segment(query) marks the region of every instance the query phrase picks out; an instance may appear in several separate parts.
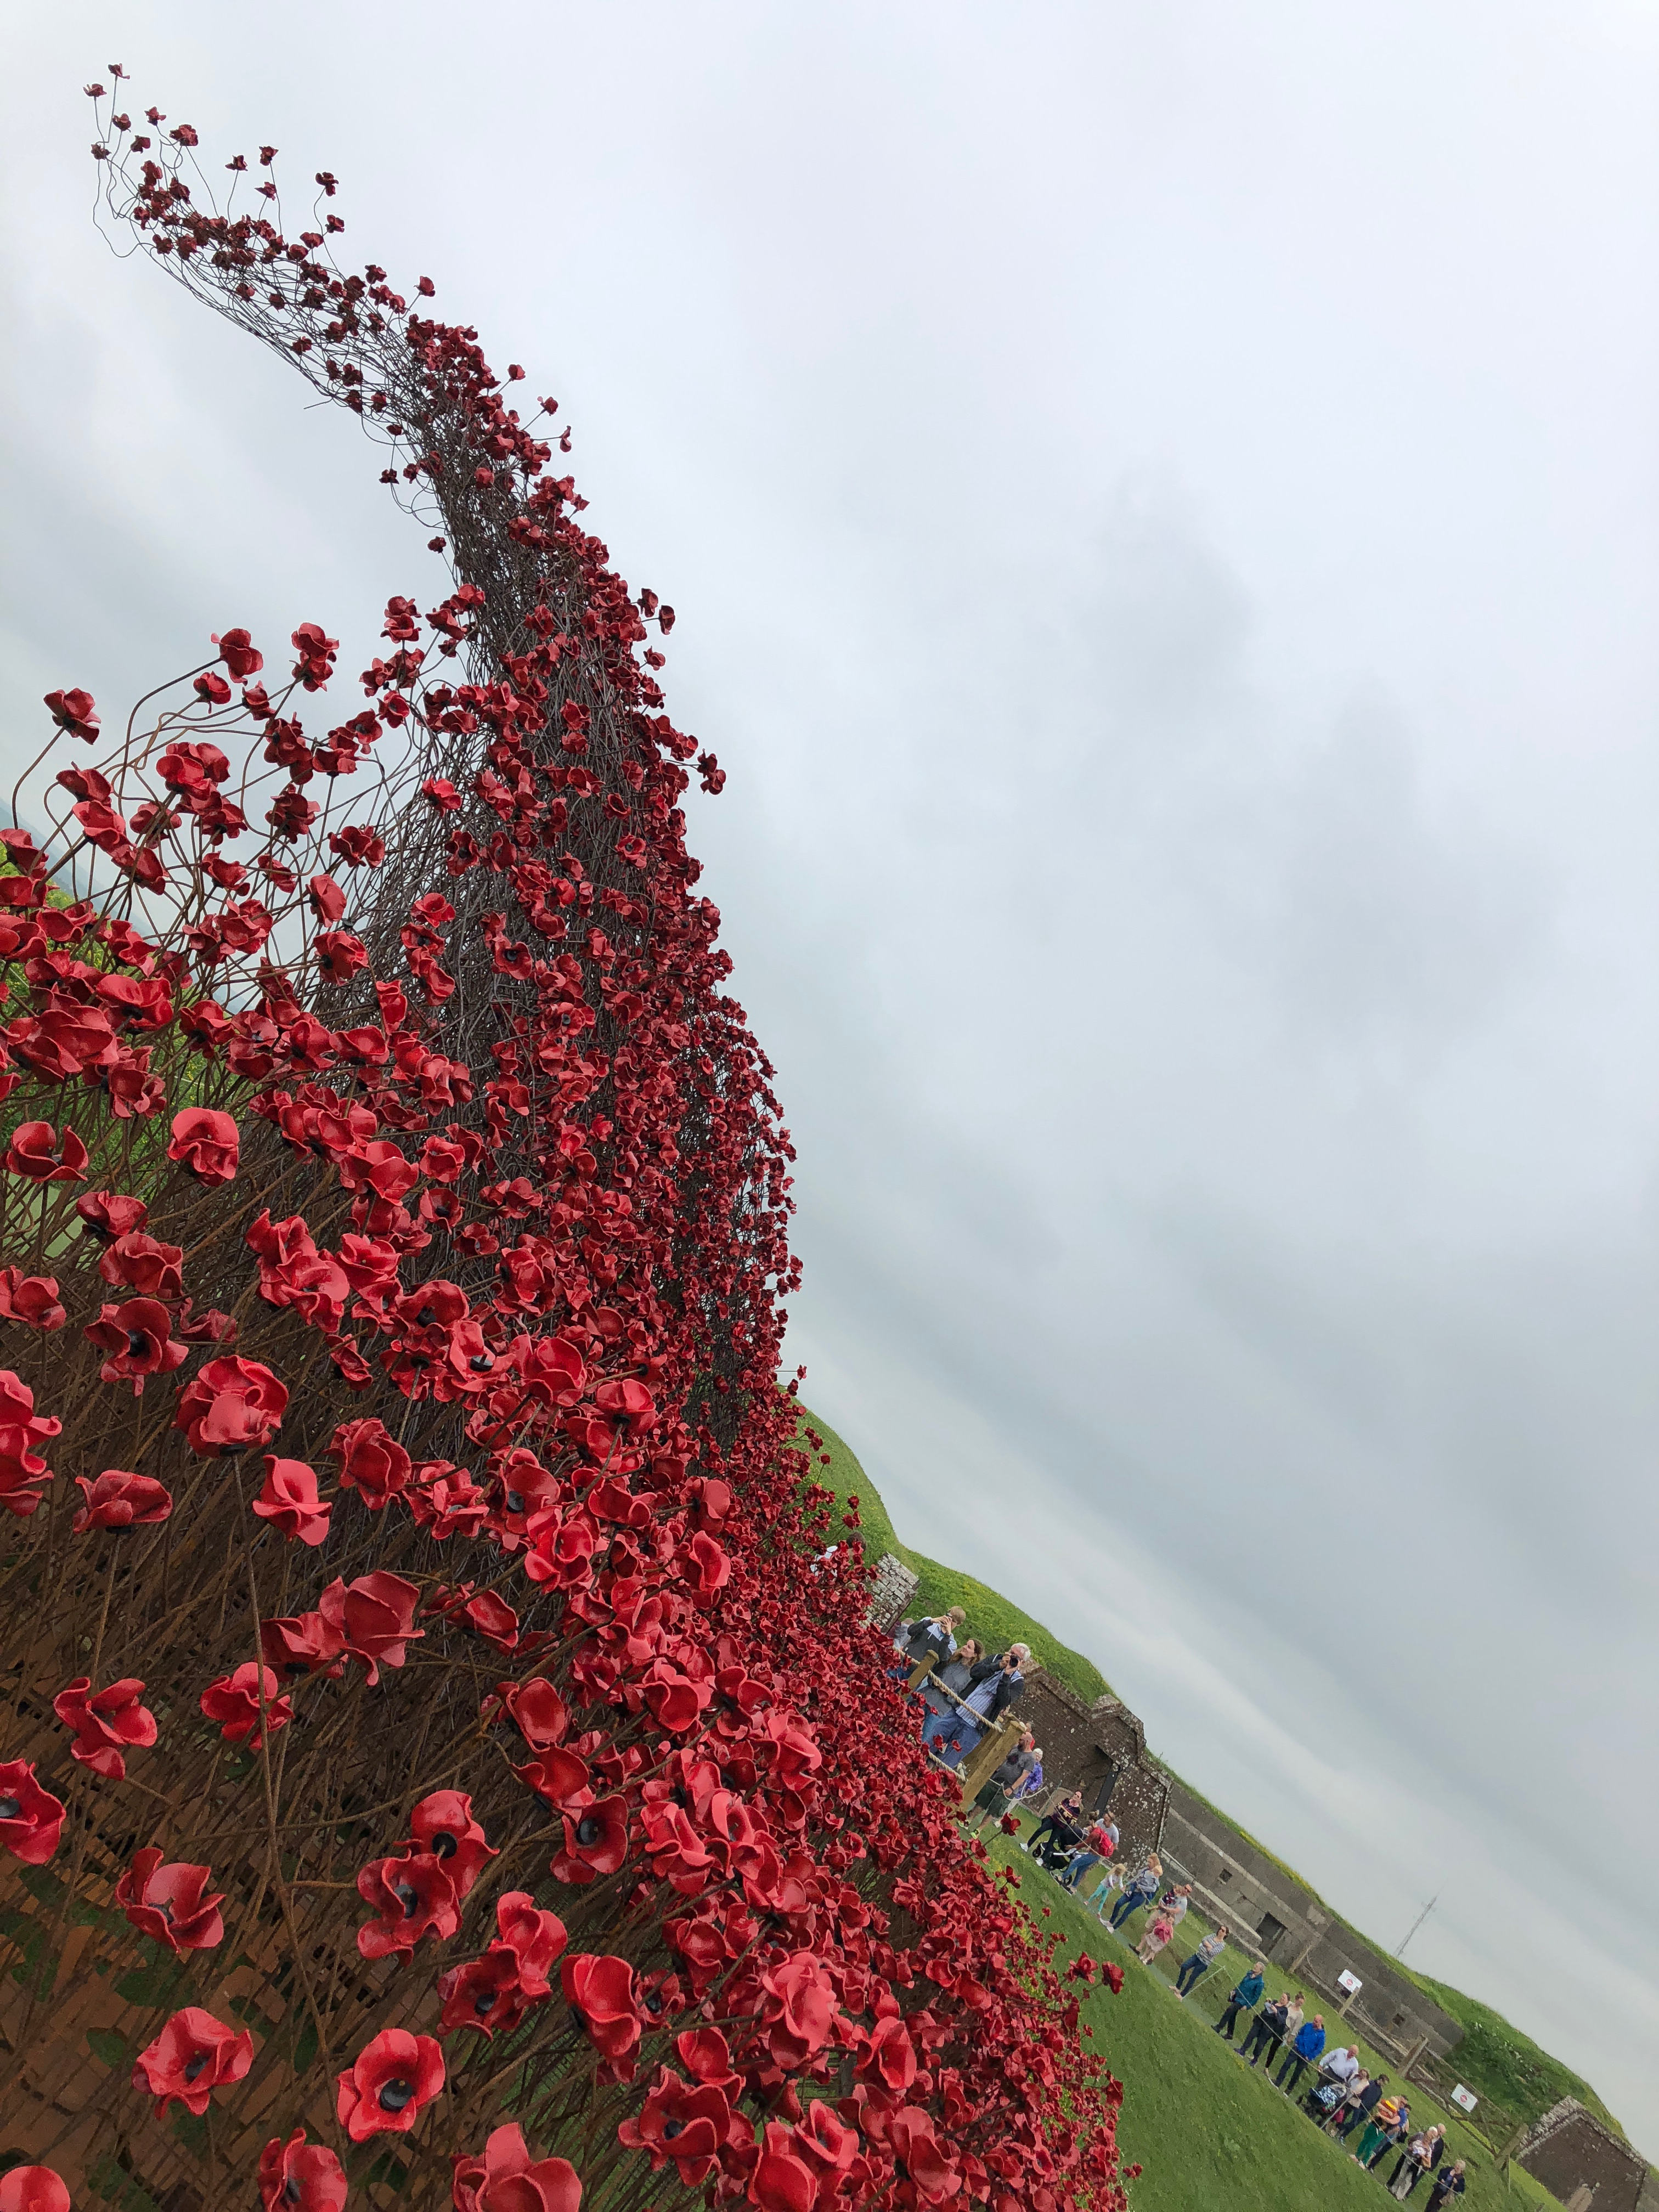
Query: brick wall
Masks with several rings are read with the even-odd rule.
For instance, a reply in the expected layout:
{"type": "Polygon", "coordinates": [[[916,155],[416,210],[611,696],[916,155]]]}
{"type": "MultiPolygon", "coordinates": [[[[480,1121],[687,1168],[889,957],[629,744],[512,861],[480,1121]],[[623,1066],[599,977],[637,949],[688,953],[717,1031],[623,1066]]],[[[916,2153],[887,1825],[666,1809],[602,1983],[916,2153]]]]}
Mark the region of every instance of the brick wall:
{"type": "Polygon", "coordinates": [[[1139,1856],[1157,1847],[1168,1786],[1163,1775],[1146,1761],[1144,1733],[1138,1720],[1116,1699],[1105,1696],[1092,1705],[1040,1668],[1029,1679],[1018,1711],[1042,1752],[1045,1796],[1057,1785],[1084,1790],[1085,1808],[1092,1813],[1103,1785],[1113,1783],[1107,1808],[1121,1831],[1120,1853],[1139,1856]]]}
{"type": "Polygon", "coordinates": [[[1648,2188],[1649,2168],[1638,2154],[1575,2100],[1568,2098],[1554,2107],[1534,2125],[1514,2155],[1519,2163],[1565,2205],[1577,2193],[1588,2190],[1594,2212],[1638,2212],[1648,2188]]]}

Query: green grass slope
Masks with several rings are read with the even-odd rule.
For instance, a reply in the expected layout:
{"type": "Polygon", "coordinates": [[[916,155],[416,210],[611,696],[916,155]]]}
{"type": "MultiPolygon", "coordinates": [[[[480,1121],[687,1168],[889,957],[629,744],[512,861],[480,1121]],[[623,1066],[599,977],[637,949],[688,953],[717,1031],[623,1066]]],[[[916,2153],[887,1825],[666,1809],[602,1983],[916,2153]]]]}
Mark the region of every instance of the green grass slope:
{"type": "Polygon", "coordinates": [[[966,1613],[969,1632],[996,1651],[1018,1640],[1027,1644],[1045,1669],[1091,1703],[1109,1691],[1109,1684],[1092,1662],[1054,1638],[1042,1625],[988,1586],[909,1547],[898,1539],[882,1499],[847,1443],[819,1418],[802,1408],[798,1440],[802,1449],[811,1450],[807,1428],[823,1438],[822,1451],[814,1454],[816,1478],[845,1506],[849,1496],[858,1497],[861,1540],[870,1565],[890,1552],[921,1577],[914,1605],[919,1613],[937,1614],[959,1604],[966,1613]]]}
{"type": "MultiPolygon", "coordinates": [[[[822,1452],[814,1454],[816,1477],[843,1503],[856,1495],[866,1556],[872,1565],[884,1552],[895,1554],[921,1576],[915,1609],[935,1613],[959,1603],[967,1613],[969,1629],[1000,1647],[1014,1639],[1027,1642],[1046,1668],[1091,1701],[1109,1687],[1089,1659],[1060,1643],[1042,1624],[972,1577],[919,1553],[899,1539],[881,1497],[848,1445],[819,1418],[802,1409],[799,1443],[809,1451],[808,1425],[823,1439],[822,1452]]],[[[1589,2083],[1480,2001],[1413,1972],[1401,1962],[1402,1970],[1462,2025],[1466,2034],[1454,2061],[1462,2080],[1478,2095],[1528,2122],[1565,2097],[1572,2096],[1621,2135],[1619,2122],[1589,2083]]],[[[1267,1845],[1210,1804],[1227,1826],[1316,1896],[1319,1893],[1267,1845]]],[[[1137,2094],[1156,2098],[1158,2093],[1137,2070],[1137,2094]]],[[[1263,2202],[1290,2206],[1300,2198],[1268,2197],[1263,2202]]],[[[1332,1918],[1351,1927],[1340,1912],[1320,1899],[1332,1918]]],[[[1231,2201],[1245,2206],[1258,2201],[1246,2196],[1231,2201]]],[[[1162,2197],[1142,2197],[1136,2203],[1163,2203],[1162,2197]]],[[[1027,1868],[1030,1863],[1016,1852],[1013,1863],[1027,1868]]],[[[1218,2039],[1209,2039],[1224,2061],[1218,2039]]],[[[1177,2018],[1188,2008],[1173,2005],[1177,2018]]],[[[1233,2073],[1244,2070],[1229,2060],[1233,2073]]]]}

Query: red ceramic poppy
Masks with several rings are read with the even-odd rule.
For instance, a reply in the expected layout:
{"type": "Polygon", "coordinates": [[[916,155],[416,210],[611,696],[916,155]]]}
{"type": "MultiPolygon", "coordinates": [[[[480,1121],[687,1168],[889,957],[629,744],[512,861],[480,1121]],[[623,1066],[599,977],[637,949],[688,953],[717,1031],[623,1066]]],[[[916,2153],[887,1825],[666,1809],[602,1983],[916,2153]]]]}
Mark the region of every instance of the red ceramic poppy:
{"type": "Polygon", "coordinates": [[[561,1981],[565,1997],[596,2047],[606,2059],[627,2058],[638,2045],[642,2025],[635,2001],[633,1969],[629,1962],[617,1956],[582,1954],[565,1957],[561,1965],[561,1981]]]}
{"type": "Polygon", "coordinates": [[[76,1734],[70,1756],[106,1778],[118,1781],[125,1776],[124,1750],[152,1747],[158,1738],[155,1716],[140,1703],[143,1680],[127,1677],[93,1693],[89,1677],[80,1677],[55,1696],[52,1709],[58,1718],[76,1734]]]}
{"type": "Polygon", "coordinates": [[[216,1948],[222,1940],[224,1930],[219,1908],[224,1893],[205,1894],[211,1871],[208,1866],[185,1863],[166,1863],[161,1850],[151,1847],[139,1850],[115,1888],[115,1900],[133,1926],[177,1953],[216,1948]]]}
{"type": "Polygon", "coordinates": [[[328,1534],[332,1504],[321,1499],[316,1472],[303,1462],[266,1456],[266,1479],[259,1495],[252,1503],[253,1515],[271,1523],[285,1537],[314,1547],[322,1545],[328,1534]]]}
{"type": "Polygon", "coordinates": [[[44,1865],[53,1855],[59,1843],[66,1808],[38,1782],[32,1762],[0,1762],[0,1846],[27,1865],[44,1865]]]}
{"type": "Polygon", "coordinates": [[[360,1894],[374,1910],[375,1917],[359,1927],[356,1942],[360,1954],[366,1959],[378,1959],[410,1951],[428,1934],[442,1942],[457,1932],[460,1923],[456,1889],[441,1862],[429,1853],[406,1853],[371,1862],[359,1871],[356,1885],[360,1894]]]}
{"type": "Polygon", "coordinates": [[[35,1414],[33,1390],[11,1370],[0,1370],[0,1505],[21,1518],[33,1514],[52,1473],[33,1447],[60,1434],[62,1424],[57,1418],[35,1414]]]}
{"type": "Polygon", "coordinates": [[[202,1107],[184,1109],[173,1117],[167,1157],[184,1166],[200,1181],[210,1187],[224,1185],[234,1179],[238,1167],[240,1137],[235,1121],[230,1114],[202,1107]]]}
{"type": "Polygon", "coordinates": [[[326,1450],[339,1463],[341,1487],[357,1490],[370,1510],[378,1512],[407,1486],[411,1469],[410,1455],[398,1444],[378,1419],[368,1418],[347,1423],[337,1427],[326,1450]]]}
{"type": "Polygon", "coordinates": [[[213,2089],[241,2081],[252,2065],[252,2035],[247,2030],[235,2031],[199,2007],[186,2007],[172,2014],[155,2039],[139,2055],[134,2069],[133,2086],[155,2098],[156,2118],[164,2119],[172,2104],[177,2101],[198,2118],[206,2112],[213,2089]]]}
{"type": "Polygon", "coordinates": [[[44,1182],[82,1180],[88,1156],[86,1146],[72,1129],[65,1127],[60,1137],[53,1124],[34,1120],[17,1126],[3,1158],[8,1171],[31,1181],[44,1182]]]}
{"type": "Polygon", "coordinates": [[[580,2212],[582,2185],[572,2165],[560,2157],[532,2160],[518,2124],[507,2124],[490,2133],[481,2160],[457,2155],[453,2166],[453,2198],[455,2212],[580,2212]]]}
{"type": "Polygon", "coordinates": [[[62,1327],[67,1316],[60,1298],[56,1278],[24,1276],[15,1267],[0,1268],[0,1319],[13,1321],[48,1333],[62,1327]]]}
{"type": "Polygon", "coordinates": [[[68,2188],[55,2171],[46,2166],[29,2165],[11,2167],[0,2177],[0,2212],[72,2212],[72,2202],[68,2188]]]}
{"type": "Polygon", "coordinates": [[[532,1996],[544,1996],[550,1987],[550,1969],[568,1947],[568,1935],[562,1922],[553,1912],[537,1907],[529,1893],[517,1891],[505,1893],[497,1899],[496,1911],[499,1942],[514,1953],[524,1987],[532,1996]]]}
{"type": "Polygon", "coordinates": [[[445,1790],[428,1794],[416,1805],[410,1817],[411,1837],[416,1850],[433,1855],[446,1869],[459,1896],[465,1897],[489,1859],[499,1854],[488,1843],[484,1831],[472,1815],[471,1796],[457,1790],[445,1790]]]}
{"type": "Polygon", "coordinates": [[[148,1218],[144,1202],[133,1197],[100,1191],[83,1194],[76,1200],[76,1209],[82,1220],[84,1232],[100,1243],[112,1245],[128,1234],[142,1231],[148,1218]]]}
{"type": "Polygon", "coordinates": [[[417,1586],[385,1571],[377,1571],[346,1584],[342,1578],[325,1588],[317,1603],[321,1620],[340,1638],[339,1648],[364,1666],[371,1686],[378,1681],[380,1662],[399,1668],[405,1662],[407,1644],[425,1635],[412,1625],[420,1595],[417,1586]]]}
{"type": "Polygon", "coordinates": [[[817,2192],[817,2180],[811,2166],[786,2146],[791,2140],[789,2130],[774,2122],[766,2130],[767,2143],[749,2180],[748,2200],[760,2212],[812,2212],[817,2192]]]}
{"type": "Polygon", "coordinates": [[[263,2212],[344,2212],[349,2188],[343,2168],[335,2153],[325,2146],[308,2143],[304,2128],[300,2128],[285,2142],[273,2137],[261,2150],[258,2175],[263,2212]]]}
{"type": "Polygon", "coordinates": [[[182,1272],[182,1249],[134,1230],[115,1238],[100,1257],[99,1272],[105,1282],[116,1288],[128,1288],[145,1297],[175,1302],[183,1297],[182,1272]]]}
{"type": "Polygon", "coordinates": [[[289,1394],[286,1388],[264,1364],[232,1355],[208,1361],[179,1394],[173,1425],[185,1431],[191,1449],[204,1457],[234,1452],[268,1443],[280,1427],[289,1394]]]}
{"type": "Polygon", "coordinates": [[[234,1744],[246,1744],[250,1750],[260,1750],[267,1735],[274,1735],[294,1718],[290,1700],[278,1694],[281,1683],[270,1668],[259,1668],[250,1661],[210,1685],[200,1698],[200,1710],[209,1718],[220,1723],[222,1739],[234,1744]],[[264,1698],[264,1734],[261,1730],[261,1692],[264,1698]]]}
{"type": "Polygon", "coordinates": [[[565,1844],[550,1865],[557,1880],[582,1887],[618,1870],[627,1856],[628,1819],[625,1799],[614,1796],[596,1802],[574,1815],[567,1812],[564,1817],[565,1844]]]}
{"type": "Polygon", "coordinates": [[[104,1382],[131,1380],[135,1395],[142,1395],[146,1379],[176,1370],[188,1354],[185,1345],[171,1338],[173,1316],[168,1307],[157,1299],[142,1297],[102,1306],[98,1320],[83,1329],[85,1339],[109,1354],[100,1372],[104,1382]]]}
{"type": "Polygon", "coordinates": [[[379,2132],[408,2132],[424,2107],[444,2088],[445,2071],[441,2050],[434,2038],[388,2028],[375,2036],[337,2080],[337,2116],[353,2142],[362,2142],[379,2132]]]}
{"type": "Polygon", "coordinates": [[[73,1533],[79,1535],[93,1527],[115,1530],[157,1524],[171,1516],[173,1500],[166,1487],[154,1479],[126,1470],[106,1469],[92,1480],[79,1475],[75,1480],[84,1493],[84,1505],[73,1520],[73,1533]]]}
{"type": "Polygon", "coordinates": [[[660,2172],[672,2158],[682,2183],[694,2187],[710,2172],[731,2124],[732,2109],[721,2089],[702,2084],[690,2085],[665,2067],[659,2069],[655,2084],[638,2114],[624,2120],[617,2128],[617,2140],[626,2148],[647,2150],[653,2172],[660,2172]]]}

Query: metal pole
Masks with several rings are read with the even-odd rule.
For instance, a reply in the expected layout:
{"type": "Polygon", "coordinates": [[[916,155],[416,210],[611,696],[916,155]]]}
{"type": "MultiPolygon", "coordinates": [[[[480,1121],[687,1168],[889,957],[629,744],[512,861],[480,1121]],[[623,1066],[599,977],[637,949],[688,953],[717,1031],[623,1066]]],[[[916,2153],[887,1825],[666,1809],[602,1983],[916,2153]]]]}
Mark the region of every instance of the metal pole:
{"type": "Polygon", "coordinates": [[[1437,1905],[1438,1899],[1437,1893],[1423,1909],[1395,1953],[1395,1958],[1401,1958],[1408,1944],[1437,1905]]]}

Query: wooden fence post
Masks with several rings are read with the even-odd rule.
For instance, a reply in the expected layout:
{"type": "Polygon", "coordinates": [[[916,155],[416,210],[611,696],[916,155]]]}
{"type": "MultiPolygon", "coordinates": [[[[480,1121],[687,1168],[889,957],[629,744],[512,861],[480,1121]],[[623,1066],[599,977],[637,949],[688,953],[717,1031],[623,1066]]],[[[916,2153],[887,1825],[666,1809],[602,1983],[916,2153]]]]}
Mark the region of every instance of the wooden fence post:
{"type": "Polygon", "coordinates": [[[959,1775],[964,1798],[970,1802],[988,1778],[1010,1753],[1017,1741],[1024,1735],[1025,1724],[1010,1711],[999,1718],[973,1752],[963,1762],[959,1775]]]}
{"type": "Polygon", "coordinates": [[[906,1686],[907,1691],[914,1692],[919,1689],[925,1680],[935,1668],[939,1656],[938,1653],[930,1653],[915,1665],[908,1678],[906,1686]]]}

